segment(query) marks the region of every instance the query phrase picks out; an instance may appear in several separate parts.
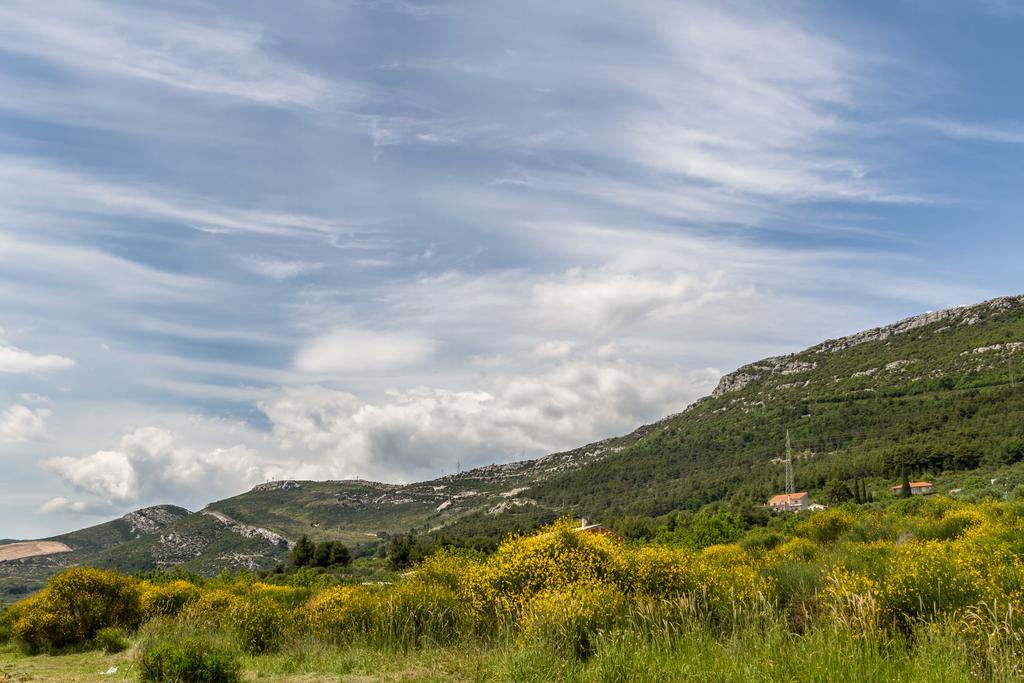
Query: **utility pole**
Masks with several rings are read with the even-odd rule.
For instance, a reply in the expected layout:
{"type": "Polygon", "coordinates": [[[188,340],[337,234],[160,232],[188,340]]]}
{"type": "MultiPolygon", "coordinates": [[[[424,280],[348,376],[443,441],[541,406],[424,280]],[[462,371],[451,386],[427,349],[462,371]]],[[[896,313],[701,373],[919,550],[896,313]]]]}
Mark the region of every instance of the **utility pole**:
{"type": "Polygon", "coordinates": [[[786,430],[786,485],[785,493],[791,496],[795,491],[792,458],[792,449],[789,429],[786,430]]]}

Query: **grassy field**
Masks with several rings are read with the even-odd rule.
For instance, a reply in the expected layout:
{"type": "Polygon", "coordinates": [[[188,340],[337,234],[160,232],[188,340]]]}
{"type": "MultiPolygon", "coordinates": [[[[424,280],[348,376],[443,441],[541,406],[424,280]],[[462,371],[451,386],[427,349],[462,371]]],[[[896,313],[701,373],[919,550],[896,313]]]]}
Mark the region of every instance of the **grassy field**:
{"type": "Polygon", "coordinates": [[[508,538],[493,554],[443,549],[387,583],[365,583],[308,570],[258,576],[244,572],[210,579],[147,575],[145,579],[89,568],[74,568],[52,579],[45,590],[0,613],[0,680],[439,681],[899,681],[1024,681],[1024,504],[1002,502],[971,503],[932,496],[866,507],[852,505],[804,515],[787,515],[736,535],[715,516],[695,516],[690,528],[647,542],[622,543],[613,536],[581,533],[566,520],[528,536],[508,538]],[[188,667],[217,670],[216,676],[178,673],[188,667]]]}
{"type": "MultiPolygon", "coordinates": [[[[963,649],[954,623],[923,630],[913,640],[883,641],[852,639],[846,633],[817,631],[799,636],[780,628],[757,629],[722,638],[702,629],[653,639],[625,631],[603,635],[594,655],[584,662],[541,647],[469,644],[393,651],[369,646],[328,646],[315,642],[298,642],[276,653],[243,658],[243,679],[251,681],[289,681],[311,683],[315,681],[552,681],[835,681],[840,675],[844,681],[935,681],[1024,680],[1018,661],[1004,661],[998,671],[979,671],[972,662],[972,654],[963,649]]],[[[12,645],[0,649],[0,681],[137,681],[133,651],[112,655],[94,651],[74,654],[28,656],[12,645]]]]}

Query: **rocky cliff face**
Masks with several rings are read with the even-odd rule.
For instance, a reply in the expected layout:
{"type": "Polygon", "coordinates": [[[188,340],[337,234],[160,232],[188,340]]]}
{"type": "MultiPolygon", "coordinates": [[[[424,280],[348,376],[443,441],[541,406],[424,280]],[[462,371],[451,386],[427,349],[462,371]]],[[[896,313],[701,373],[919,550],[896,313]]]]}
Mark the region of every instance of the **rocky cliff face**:
{"type": "MultiPolygon", "coordinates": [[[[797,375],[814,370],[818,365],[813,355],[838,353],[866,343],[879,342],[939,323],[944,323],[935,328],[935,334],[959,327],[976,325],[986,316],[997,316],[1024,304],[1024,295],[998,298],[975,305],[958,307],[914,316],[890,325],[875,328],[837,339],[828,340],[799,353],[765,359],[742,367],[722,377],[712,396],[719,397],[742,390],[754,382],[776,375],[797,375]]],[[[912,361],[898,361],[904,366],[912,361]]]]}

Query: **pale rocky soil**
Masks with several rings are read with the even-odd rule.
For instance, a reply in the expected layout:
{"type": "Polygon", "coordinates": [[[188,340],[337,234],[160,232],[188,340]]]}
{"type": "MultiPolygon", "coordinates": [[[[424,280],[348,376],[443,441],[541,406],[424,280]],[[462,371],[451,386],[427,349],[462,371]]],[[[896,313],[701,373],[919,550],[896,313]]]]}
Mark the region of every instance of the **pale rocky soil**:
{"type": "Polygon", "coordinates": [[[0,562],[12,560],[16,560],[58,553],[71,552],[72,549],[63,543],[51,541],[29,541],[9,544],[4,545],[0,545],[0,562]]]}

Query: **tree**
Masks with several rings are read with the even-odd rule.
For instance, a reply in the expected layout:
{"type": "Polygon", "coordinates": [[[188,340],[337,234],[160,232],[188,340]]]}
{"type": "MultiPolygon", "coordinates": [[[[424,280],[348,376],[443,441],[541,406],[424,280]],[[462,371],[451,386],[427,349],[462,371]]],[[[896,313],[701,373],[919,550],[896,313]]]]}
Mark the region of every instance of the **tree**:
{"type": "Polygon", "coordinates": [[[319,567],[326,567],[330,566],[330,561],[333,544],[331,541],[324,541],[316,545],[312,565],[319,567]]]}
{"type": "Polygon", "coordinates": [[[909,475],[905,466],[902,470],[902,485],[900,493],[900,498],[908,498],[912,495],[912,491],[909,480],[909,475]]]}
{"type": "Polygon", "coordinates": [[[315,546],[310,540],[307,535],[302,535],[293,548],[291,555],[292,564],[297,567],[309,566],[313,563],[315,552],[315,546]]]}
{"type": "Polygon", "coordinates": [[[837,478],[833,478],[826,486],[824,490],[824,496],[831,504],[838,504],[852,500],[854,496],[847,484],[837,478]]]}
{"type": "Polygon", "coordinates": [[[429,542],[422,541],[412,534],[400,535],[392,537],[388,545],[388,559],[391,569],[396,571],[410,567],[425,558],[432,551],[429,542]]]}
{"type": "Polygon", "coordinates": [[[332,545],[329,560],[330,566],[348,566],[351,562],[351,555],[348,548],[342,543],[336,540],[332,545]]]}

